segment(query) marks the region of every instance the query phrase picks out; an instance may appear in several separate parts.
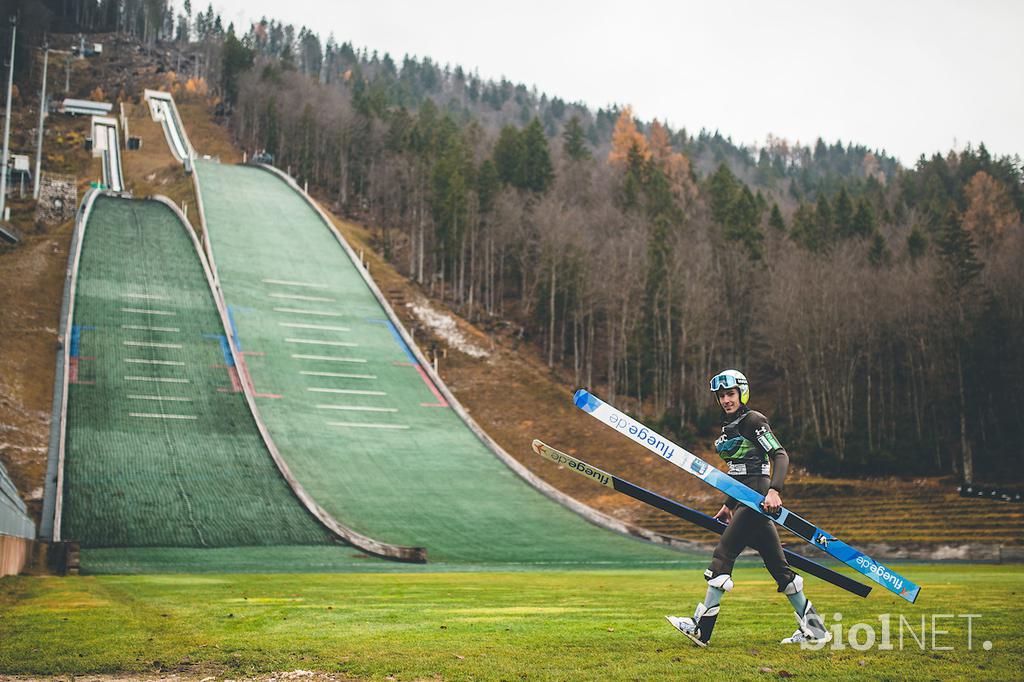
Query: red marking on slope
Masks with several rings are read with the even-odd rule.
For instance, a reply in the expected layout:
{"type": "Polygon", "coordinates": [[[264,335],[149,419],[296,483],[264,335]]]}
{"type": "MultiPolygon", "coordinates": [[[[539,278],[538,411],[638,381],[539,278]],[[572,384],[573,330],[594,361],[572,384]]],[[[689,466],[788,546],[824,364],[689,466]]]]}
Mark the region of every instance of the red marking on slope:
{"type": "Polygon", "coordinates": [[[78,356],[69,358],[68,375],[68,379],[69,383],[87,385],[95,385],[96,381],[84,381],[79,379],[79,361],[84,360],[95,360],[96,356],[78,356]]]}
{"type": "Polygon", "coordinates": [[[239,378],[238,370],[234,367],[227,367],[229,375],[231,380],[233,392],[241,392],[243,388],[239,378]]]}
{"type": "MultiPolygon", "coordinates": [[[[240,380],[244,380],[245,382],[253,392],[254,397],[279,399],[283,397],[281,394],[261,393],[256,392],[249,370],[243,359],[239,367],[235,368],[232,376],[233,382],[240,380]]],[[[252,354],[253,355],[265,355],[262,353],[243,353],[242,355],[252,354]]],[[[241,385],[239,384],[239,390],[241,390],[241,385]]]]}
{"type": "Polygon", "coordinates": [[[450,407],[443,396],[429,377],[423,368],[419,364],[403,362],[396,362],[395,365],[400,366],[415,367],[421,378],[438,401],[437,403],[419,403],[424,407],[450,407]]]}

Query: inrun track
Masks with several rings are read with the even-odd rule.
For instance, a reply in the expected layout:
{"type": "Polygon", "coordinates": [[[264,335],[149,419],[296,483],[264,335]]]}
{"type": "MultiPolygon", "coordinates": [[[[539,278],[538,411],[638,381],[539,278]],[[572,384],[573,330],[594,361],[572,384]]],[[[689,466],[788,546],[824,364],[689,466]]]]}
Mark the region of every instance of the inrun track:
{"type": "Polygon", "coordinates": [[[72,322],[61,537],[79,542],[86,557],[94,551],[120,557],[125,571],[132,552],[151,553],[150,548],[228,548],[294,545],[322,547],[353,555],[355,550],[335,546],[330,536],[298,502],[266,453],[241,393],[233,390],[231,358],[225,351],[223,328],[201,262],[185,226],[165,203],[99,196],[85,224],[72,322]]]}

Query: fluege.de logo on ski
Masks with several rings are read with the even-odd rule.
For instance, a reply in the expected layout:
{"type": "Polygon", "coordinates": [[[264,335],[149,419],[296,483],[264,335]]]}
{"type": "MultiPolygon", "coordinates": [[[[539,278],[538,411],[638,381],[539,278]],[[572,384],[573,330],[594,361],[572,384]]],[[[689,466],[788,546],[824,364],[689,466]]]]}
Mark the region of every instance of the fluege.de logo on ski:
{"type": "Polygon", "coordinates": [[[868,571],[876,575],[877,577],[890,584],[897,590],[901,590],[903,585],[903,580],[898,576],[893,574],[883,565],[875,563],[868,557],[863,555],[856,559],[857,563],[868,571]]]}
{"type": "Polygon", "coordinates": [[[549,458],[558,463],[566,465],[573,469],[578,471],[604,485],[609,485],[610,479],[608,475],[603,472],[596,470],[577,460],[568,457],[560,453],[549,453],[549,458]]]}
{"type": "Polygon", "coordinates": [[[609,423],[617,429],[624,431],[635,440],[648,445],[665,459],[670,459],[675,453],[674,446],[657,435],[627,417],[613,413],[608,416],[609,423]]]}

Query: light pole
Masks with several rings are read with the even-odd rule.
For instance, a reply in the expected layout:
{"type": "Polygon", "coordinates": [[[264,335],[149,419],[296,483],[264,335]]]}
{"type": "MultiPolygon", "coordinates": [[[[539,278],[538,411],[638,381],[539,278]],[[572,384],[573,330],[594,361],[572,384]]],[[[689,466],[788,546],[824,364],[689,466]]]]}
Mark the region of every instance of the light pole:
{"type": "Polygon", "coordinates": [[[38,200],[40,191],[41,153],[42,149],[44,120],[46,112],[46,93],[47,77],[48,55],[49,53],[48,44],[44,41],[42,48],[44,53],[44,65],[42,77],[42,82],[39,107],[40,108],[37,141],[37,148],[34,177],[33,198],[38,200]]]}
{"type": "Polygon", "coordinates": [[[48,48],[48,44],[45,41],[41,49],[44,51],[44,61],[43,78],[40,99],[40,113],[37,140],[37,148],[34,179],[34,186],[33,197],[38,200],[40,192],[41,174],[41,155],[43,142],[44,122],[46,115],[46,96],[48,55],[51,51],[56,54],[63,54],[70,55],[70,52],[62,50],[52,50],[48,48]]]}
{"type": "Polygon", "coordinates": [[[6,198],[9,152],[9,142],[14,63],[17,16],[11,14],[10,19],[12,40],[9,75],[7,91],[6,110],[2,162],[2,172],[0,172],[0,221],[6,218],[6,198]]]}

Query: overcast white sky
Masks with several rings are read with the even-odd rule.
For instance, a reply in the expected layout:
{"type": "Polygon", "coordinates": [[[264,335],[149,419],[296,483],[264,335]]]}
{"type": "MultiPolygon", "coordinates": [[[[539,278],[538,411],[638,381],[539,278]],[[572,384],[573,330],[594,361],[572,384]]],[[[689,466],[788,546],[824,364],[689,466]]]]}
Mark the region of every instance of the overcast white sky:
{"type": "Polygon", "coordinates": [[[332,31],[338,41],[391,53],[398,63],[404,53],[478,70],[483,78],[507,77],[569,101],[582,101],[593,107],[614,103],[631,104],[639,119],[663,119],[674,127],[718,129],[738,143],[762,143],[769,133],[796,141],[852,141],[885,150],[911,165],[919,156],[983,141],[994,154],[1024,154],[1024,3],[1013,0],[867,0],[840,2],[833,0],[612,2],[604,0],[511,0],[500,4],[466,0],[401,1],[397,0],[216,0],[212,6],[241,29],[262,15],[313,28],[325,40],[332,31]]]}

